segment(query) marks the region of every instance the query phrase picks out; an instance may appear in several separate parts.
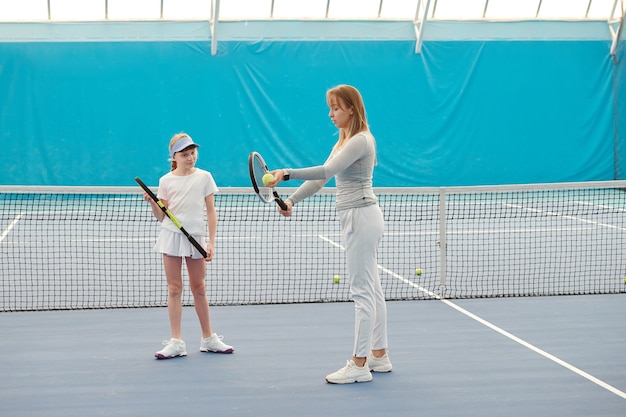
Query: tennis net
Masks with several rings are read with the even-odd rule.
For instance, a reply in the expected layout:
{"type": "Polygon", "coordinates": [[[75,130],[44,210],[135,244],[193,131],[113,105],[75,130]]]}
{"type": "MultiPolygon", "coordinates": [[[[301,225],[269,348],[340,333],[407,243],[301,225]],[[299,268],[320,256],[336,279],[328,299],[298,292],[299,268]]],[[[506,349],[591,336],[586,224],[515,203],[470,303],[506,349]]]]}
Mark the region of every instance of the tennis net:
{"type": "MultiPolygon", "coordinates": [[[[378,263],[387,300],[622,293],[626,292],[626,181],[466,187],[375,189],[385,218],[385,234],[380,245],[378,263]]],[[[166,306],[167,290],[160,256],[152,248],[160,229],[138,187],[0,187],[0,252],[3,265],[0,274],[0,311],[143,307],[166,306]]],[[[328,189],[298,204],[291,218],[282,218],[274,205],[263,205],[249,189],[229,188],[216,195],[219,222],[215,259],[207,265],[207,293],[211,305],[325,302],[349,300],[349,282],[336,212],[333,189],[328,189]],[[333,276],[339,275],[342,281],[334,283],[333,276]]],[[[188,289],[183,298],[185,305],[193,304],[188,289]]],[[[284,195],[289,189],[278,189],[284,195]]]]}

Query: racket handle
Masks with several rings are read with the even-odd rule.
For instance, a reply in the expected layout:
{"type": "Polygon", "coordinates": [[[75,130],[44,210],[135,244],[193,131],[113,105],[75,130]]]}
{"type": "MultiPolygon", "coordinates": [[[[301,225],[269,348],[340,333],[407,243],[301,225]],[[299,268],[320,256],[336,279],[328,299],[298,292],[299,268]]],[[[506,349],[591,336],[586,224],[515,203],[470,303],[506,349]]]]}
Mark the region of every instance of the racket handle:
{"type": "Polygon", "coordinates": [[[200,253],[205,259],[208,255],[206,251],[185,229],[182,226],[178,229],[180,229],[182,233],[186,236],[189,241],[200,253]]]}
{"type": "Polygon", "coordinates": [[[274,191],[273,194],[275,198],[275,200],[282,210],[288,211],[288,207],[285,202],[281,199],[276,191],[274,191]]]}

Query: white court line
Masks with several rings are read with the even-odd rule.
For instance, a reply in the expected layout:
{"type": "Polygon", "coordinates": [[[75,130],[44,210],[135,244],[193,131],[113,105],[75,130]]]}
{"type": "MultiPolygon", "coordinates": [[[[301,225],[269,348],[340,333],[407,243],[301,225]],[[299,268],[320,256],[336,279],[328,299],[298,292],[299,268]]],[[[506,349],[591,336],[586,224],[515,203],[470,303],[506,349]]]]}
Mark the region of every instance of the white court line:
{"type": "MultiPolygon", "coordinates": [[[[571,371],[622,398],[626,400],[626,393],[576,367],[508,332],[484,319],[474,314],[437,294],[411,281],[380,265],[377,267],[382,271],[428,295],[440,301],[464,315],[495,331],[500,334],[538,354],[562,366],[571,371]]],[[[320,235],[321,239],[340,249],[345,250],[343,246],[338,243],[320,235]]]]}
{"type": "Polygon", "coordinates": [[[3,232],[0,236],[0,242],[2,242],[6,237],[14,226],[18,223],[22,216],[22,214],[18,214],[5,230],[3,232]]]}
{"type": "MultiPolygon", "coordinates": [[[[71,243],[126,243],[151,242],[156,238],[95,238],[91,239],[83,238],[78,239],[62,239],[50,240],[46,242],[47,246],[54,244],[54,245],[71,243]]],[[[36,246],[42,246],[43,242],[36,240],[32,240],[27,242],[11,242],[11,246],[25,247],[36,246]]],[[[4,239],[5,235],[4,234],[0,236],[0,242],[4,239]]],[[[10,228],[5,231],[10,231],[10,228]]]]}
{"type": "Polygon", "coordinates": [[[537,213],[541,213],[553,216],[577,221],[585,223],[591,224],[602,227],[626,231],[626,228],[610,224],[597,222],[597,221],[588,220],[581,218],[573,216],[566,215],[562,215],[558,213],[526,207],[520,205],[512,204],[505,204],[508,206],[533,212],[537,213]]]}
{"type": "Polygon", "coordinates": [[[575,201],[575,203],[582,205],[586,205],[605,209],[609,209],[616,210],[622,212],[626,212],[626,209],[619,208],[617,207],[600,204],[593,203],[581,201],[575,201]]]}

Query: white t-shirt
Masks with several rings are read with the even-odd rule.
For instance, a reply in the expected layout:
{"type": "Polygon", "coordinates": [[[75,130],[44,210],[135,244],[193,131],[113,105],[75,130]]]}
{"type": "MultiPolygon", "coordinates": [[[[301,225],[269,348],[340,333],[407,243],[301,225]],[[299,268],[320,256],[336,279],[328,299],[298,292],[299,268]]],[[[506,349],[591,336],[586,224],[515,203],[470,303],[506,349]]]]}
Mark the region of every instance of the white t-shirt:
{"type": "MultiPolygon", "coordinates": [[[[159,181],[158,195],[159,199],[167,200],[168,208],[189,234],[205,236],[207,230],[205,221],[206,217],[206,209],[205,200],[206,196],[217,193],[219,190],[211,174],[207,171],[196,168],[194,172],[190,175],[184,176],[177,176],[170,172],[161,177],[159,181]]],[[[163,220],[161,227],[171,231],[182,233],[171,221],[167,216],[163,220]]]]}

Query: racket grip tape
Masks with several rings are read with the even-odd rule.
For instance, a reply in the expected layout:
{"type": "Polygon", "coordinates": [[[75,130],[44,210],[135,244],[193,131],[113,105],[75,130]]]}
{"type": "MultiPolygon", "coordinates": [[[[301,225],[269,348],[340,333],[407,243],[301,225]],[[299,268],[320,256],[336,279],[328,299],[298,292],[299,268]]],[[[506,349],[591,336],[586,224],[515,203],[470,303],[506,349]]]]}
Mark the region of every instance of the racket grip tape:
{"type": "Polygon", "coordinates": [[[277,200],[278,205],[284,210],[287,211],[288,209],[288,207],[282,199],[278,199],[280,200],[277,200]]]}
{"type": "Polygon", "coordinates": [[[274,191],[273,194],[275,198],[275,200],[280,207],[282,209],[286,211],[287,209],[288,211],[288,207],[284,201],[284,200],[281,199],[276,191],[274,191]]]}

